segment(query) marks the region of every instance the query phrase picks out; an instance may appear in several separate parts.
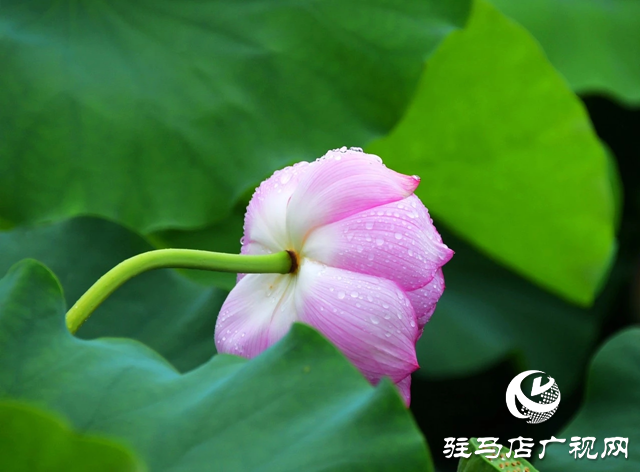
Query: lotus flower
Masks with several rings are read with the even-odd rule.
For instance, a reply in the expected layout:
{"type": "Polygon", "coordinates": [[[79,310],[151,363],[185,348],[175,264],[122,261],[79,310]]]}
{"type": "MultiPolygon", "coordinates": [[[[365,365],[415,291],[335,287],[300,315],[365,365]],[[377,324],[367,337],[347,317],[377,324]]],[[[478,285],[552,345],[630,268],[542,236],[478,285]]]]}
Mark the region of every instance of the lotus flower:
{"type": "Polygon", "coordinates": [[[316,328],[344,353],[373,385],[385,376],[396,383],[407,404],[410,400],[411,373],[418,368],[415,346],[445,287],[441,268],[454,254],[443,242],[422,202],[413,193],[420,181],[419,177],[403,175],[387,168],[379,157],[364,153],[360,148],[332,150],[313,163],[302,162],[276,172],[261,184],[252,197],[246,212],[241,253],[246,254],[265,254],[288,250],[297,257],[297,270],[289,274],[240,274],[236,285],[222,306],[216,325],[215,340],[218,351],[248,357],[256,356],[283,337],[294,321],[303,322],[316,328]]]}

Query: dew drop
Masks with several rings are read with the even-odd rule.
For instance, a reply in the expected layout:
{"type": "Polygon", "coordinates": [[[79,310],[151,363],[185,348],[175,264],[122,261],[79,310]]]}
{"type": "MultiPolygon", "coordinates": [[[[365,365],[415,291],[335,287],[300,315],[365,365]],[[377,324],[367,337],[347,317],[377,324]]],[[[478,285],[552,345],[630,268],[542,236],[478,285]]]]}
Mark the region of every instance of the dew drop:
{"type": "Polygon", "coordinates": [[[371,221],[367,221],[365,225],[366,229],[369,230],[373,229],[374,223],[371,221]]]}
{"type": "Polygon", "coordinates": [[[385,303],[382,304],[382,305],[384,309],[388,309],[389,307],[389,305],[385,303]]]}
{"type": "Polygon", "coordinates": [[[378,318],[372,316],[371,318],[370,316],[370,320],[374,325],[378,325],[379,323],[379,322],[378,318]]]}
{"type": "Polygon", "coordinates": [[[352,292],[350,293],[352,294],[350,294],[352,298],[357,298],[358,296],[358,292],[354,291],[352,292]]]}
{"type": "Polygon", "coordinates": [[[292,175],[290,174],[292,173],[282,173],[284,174],[280,177],[280,181],[283,185],[288,183],[290,180],[292,175]]]}
{"type": "Polygon", "coordinates": [[[341,291],[339,291],[337,295],[338,298],[340,299],[344,299],[345,297],[345,292],[341,291]]]}
{"type": "Polygon", "coordinates": [[[402,234],[400,233],[395,233],[395,237],[397,240],[401,240],[402,238],[402,234]]]}
{"type": "Polygon", "coordinates": [[[377,246],[382,246],[384,243],[384,239],[380,238],[376,238],[376,242],[375,240],[377,246]]]}

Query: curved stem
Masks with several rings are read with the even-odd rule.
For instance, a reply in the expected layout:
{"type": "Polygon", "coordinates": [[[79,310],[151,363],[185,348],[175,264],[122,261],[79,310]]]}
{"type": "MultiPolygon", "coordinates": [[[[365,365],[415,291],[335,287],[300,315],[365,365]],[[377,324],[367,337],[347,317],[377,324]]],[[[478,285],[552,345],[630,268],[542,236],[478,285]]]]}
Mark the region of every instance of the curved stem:
{"type": "Polygon", "coordinates": [[[90,287],[70,309],[66,315],[66,326],[73,335],[93,312],[107,297],[128,280],[146,271],[163,268],[180,268],[242,273],[288,273],[295,269],[294,258],[286,251],[264,255],[239,255],[187,249],[160,249],[139,254],[122,262],[109,271],[90,287]]]}

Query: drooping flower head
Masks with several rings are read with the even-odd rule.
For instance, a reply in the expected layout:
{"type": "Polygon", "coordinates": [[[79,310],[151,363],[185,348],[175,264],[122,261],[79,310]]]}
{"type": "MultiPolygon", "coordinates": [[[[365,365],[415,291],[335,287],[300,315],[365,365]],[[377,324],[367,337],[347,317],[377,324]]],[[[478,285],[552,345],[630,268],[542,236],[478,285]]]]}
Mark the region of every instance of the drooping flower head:
{"type": "Polygon", "coordinates": [[[332,150],[313,163],[303,162],[276,172],[261,184],[252,197],[246,212],[242,254],[267,254],[287,250],[295,253],[299,265],[293,274],[240,274],[236,285],[222,306],[216,325],[215,340],[218,351],[249,357],[256,356],[283,337],[294,321],[306,323],[320,331],[346,355],[371,383],[375,384],[385,375],[396,383],[408,405],[410,397],[410,374],[418,368],[415,346],[445,287],[441,268],[454,253],[443,242],[422,202],[413,193],[419,183],[419,177],[403,175],[387,168],[379,157],[364,153],[358,148],[332,150]]]}

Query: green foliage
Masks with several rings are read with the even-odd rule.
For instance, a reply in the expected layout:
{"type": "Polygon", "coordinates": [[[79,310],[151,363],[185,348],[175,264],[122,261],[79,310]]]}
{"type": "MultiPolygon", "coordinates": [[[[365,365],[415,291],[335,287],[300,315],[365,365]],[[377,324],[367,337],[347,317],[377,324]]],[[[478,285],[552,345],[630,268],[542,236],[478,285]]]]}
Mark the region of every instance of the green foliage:
{"type": "MultiPolygon", "coordinates": [[[[478,440],[472,437],[469,443],[469,447],[468,452],[472,454],[470,458],[461,458],[458,465],[457,472],[493,472],[497,471],[508,472],[539,472],[525,458],[508,458],[505,452],[501,452],[498,458],[488,458],[483,454],[474,454],[480,449],[478,440]]],[[[501,451],[505,451],[504,447],[500,445],[501,451]]],[[[491,452],[487,455],[495,455],[495,452],[491,452]]]]}
{"type": "MultiPolygon", "coordinates": [[[[186,371],[196,367],[210,358],[215,352],[213,337],[216,317],[227,292],[196,284],[169,270],[147,272],[135,278],[116,291],[92,316],[77,333],[81,337],[87,339],[103,336],[123,337],[137,339],[165,357],[180,371],[186,371]]],[[[152,246],[139,236],[117,224],[94,218],[78,218],[46,226],[31,228],[19,228],[0,234],[0,273],[4,273],[14,264],[24,258],[38,259],[52,269],[60,279],[65,294],[66,306],[70,307],[98,278],[118,263],[136,254],[150,250],[152,246]]]]}
{"type": "Polygon", "coordinates": [[[27,404],[5,400],[0,402],[0,462],[0,470],[14,472],[47,472],[54,471],[77,472],[141,472],[146,470],[130,451],[111,441],[90,436],[80,435],[70,430],[68,426],[58,418],[35,407],[27,404]]]}
{"type": "Polygon", "coordinates": [[[68,333],[64,324],[64,301],[58,283],[47,269],[32,260],[16,265],[0,283],[0,397],[7,395],[45,405],[69,418],[74,427],[123,438],[133,446],[153,471],[235,470],[288,471],[312,470],[337,471],[432,470],[426,445],[394,386],[385,380],[374,389],[335,348],[311,328],[296,324],[285,338],[262,355],[250,361],[231,355],[217,355],[199,368],[181,375],[152,350],[136,341],[120,339],[79,340],[68,333]]]}
{"type": "MultiPolygon", "coordinates": [[[[425,441],[390,381],[372,388],[339,352],[311,328],[296,324],[282,341],[252,361],[215,353],[213,338],[216,315],[236,275],[165,270],[146,273],[117,290],[73,338],[65,329],[64,312],[96,279],[122,260],[155,247],[184,247],[238,253],[245,207],[254,186],[283,165],[318,157],[331,147],[366,146],[395,170],[423,177],[417,193],[434,215],[445,240],[457,253],[444,270],[447,290],[417,346],[420,365],[412,404],[425,433],[441,442],[441,430],[475,428],[460,434],[504,434],[530,426],[505,415],[503,382],[516,370],[539,369],[554,375],[564,394],[560,412],[534,432],[598,437],[629,436],[630,459],[576,460],[563,447],[550,447],[540,466],[543,472],[603,470],[614,472],[638,468],[637,426],[640,422],[640,329],[627,330],[607,343],[592,363],[584,407],[563,432],[556,429],[571,412],[572,390],[579,385],[602,324],[615,328],[628,302],[611,304],[620,284],[637,272],[637,251],[623,244],[638,237],[627,229],[635,182],[616,168],[623,161],[601,145],[575,92],[606,92],[628,103],[640,104],[640,3],[622,0],[492,0],[502,13],[482,0],[472,1],[342,0],[247,2],[194,1],[10,2],[3,2],[0,35],[0,276],[14,266],[0,284],[0,470],[141,470],[141,462],[119,444],[131,445],[154,472],[215,470],[306,471],[434,470],[425,441]],[[620,227],[622,247],[614,276],[593,306],[586,309],[607,280],[620,227]],[[34,257],[52,269],[60,283],[39,262],[16,262],[34,257]]],[[[459,465],[464,472],[495,470],[495,464],[475,455],[459,465]]],[[[502,471],[523,466],[504,461],[502,471]]]]}
{"type": "Polygon", "coordinates": [[[640,105],[640,9],[640,2],[633,0],[490,0],[503,12],[520,23],[530,31],[542,45],[551,62],[567,79],[575,91],[582,93],[604,92],[630,104],[640,105]]]}
{"type": "Polygon", "coordinates": [[[565,429],[557,435],[561,438],[566,438],[568,443],[571,437],[595,437],[596,441],[593,451],[587,451],[591,454],[598,453],[598,459],[588,459],[585,455],[578,459],[561,448],[550,448],[543,459],[538,461],[541,469],[545,472],[587,472],[592,471],[625,472],[640,469],[640,384],[640,328],[633,327],[619,333],[607,342],[594,357],[589,370],[586,394],[582,408],[565,429]],[[601,457],[604,447],[604,439],[610,437],[628,437],[628,460],[622,455],[601,457]]]}
{"type": "Polygon", "coordinates": [[[404,118],[389,136],[373,144],[368,150],[383,157],[388,165],[404,173],[421,175],[424,180],[417,193],[438,218],[500,262],[504,263],[546,288],[572,301],[585,305],[590,304],[608,269],[614,253],[614,202],[609,177],[605,150],[594,133],[582,105],[547,61],[539,47],[525,30],[482,1],[477,1],[467,28],[449,36],[428,63],[416,96],[404,118]]]}
{"type": "Polygon", "coordinates": [[[548,293],[475,251],[467,244],[446,233],[442,236],[456,251],[456,256],[443,268],[447,287],[417,346],[421,368],[417,373],[432,378],[459,377],[479,372],[512,355],[517,362],[516,371],[536,369],[552,373],[564,393],[570,393],[582,374],[581,368],[588,359],[602,319],[610,304],[610,296],[605,297],[590,309],[579,308],[548,293]]]}
{"type": "Polygon", "coordinates": [[[465,22],[469,1],[350,0],[304,3],[279,0],[270,2],[124,1],[79,3],[66,0],[57,3],[12,1],[3,2],[3,18],[0,24],[0,55],[3,59],[0,80],[0,157],[0,216],[12,223],[39,222],[85,214],[104,216],[145,232],[166,228],[200,227],[223,218],[245,191],[282,165],[319,155],[340,144],[363,144],[386,133],[402,115],[419,77],[421,64],[444,36],[465,22]]]}

